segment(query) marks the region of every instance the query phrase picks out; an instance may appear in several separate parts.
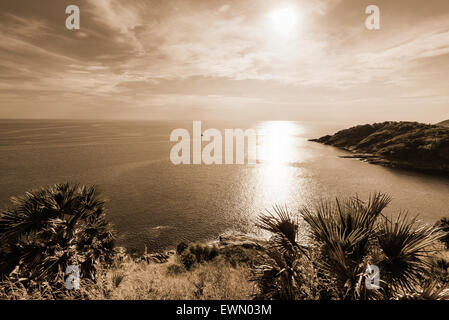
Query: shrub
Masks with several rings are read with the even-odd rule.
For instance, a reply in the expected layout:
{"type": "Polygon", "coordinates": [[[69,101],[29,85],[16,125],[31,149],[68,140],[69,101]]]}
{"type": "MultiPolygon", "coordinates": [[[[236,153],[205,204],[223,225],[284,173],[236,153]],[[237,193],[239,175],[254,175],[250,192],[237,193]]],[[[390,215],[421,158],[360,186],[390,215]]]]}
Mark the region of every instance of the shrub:
{"type": "Polygon", "coordinates": [[[377,241],[382,253],[381,257],[378,262],[379,267],[382,271],[382,277],[385,282],[384,289],[387,297],[391,297],[395,292],[404,291],[412,291],[431,275],[431,260],[429,256],[429,250],[443,235],[438,229],[432,226],[419,225],[416,219],[408,220],[405,215],[399,215],[395,220],[384,217],[379,224],[379,229],[376,235],[377,241]]]}
{"type": "Polygon", "coordinates": [[[305,221],[309,224],[314,239],[318,244],[320,255],[319,268],[324,277],[335,280],[335,288],[340,299],[352,299],[359,298],[368,294],[360,283],[364,283],[364,272],[368,263],[368,255],[370,248],[370,241],[374,235],[376,221],[385,207],[389,204],[390,199],[387,195],[376,194],[365,203],[356,197],[348,199],[342,201],[338,199],[334,202],[322,202],[312,209],[304,207],[301,211],[305,221]]]}
{"type": "Polygon", "coordinates": [[[181,257],[181,261],[187,270],[189,270],[197,263],[201,263],[213,260],[215,258],[219,255],[219,251],[218,247],[214,246],[199,244],[190,244],[187,249],[183,250],[181,257]]]}
{"type": "Polygon", "coordinates": [[[446,284],[449,284],[449,263],[446,259],[437,257],[432,259],[431,258],[430,265],[432,278],[446,284]]]}
{"type": "Polygon", "coordinates": [[[441,238],[441,240],[445,245],[448,250],[449,248],[449,218],[443,218],[437,222],[436,226],[442,230],[445,233],[444,237],[441,238]]]}
{"type": "Polygon", "coordinates": [[[186,267],[185,269],[184,265],[176,264],[170,264],[167,268],[167,274],[170,275],[178,275],[183,273],[186,272],[186,267]]]}
{"type": "Polygon", "coordinates": [[[227,246],[221,249],[220,250],[220,255],[234,267],[241,265],[252,265],[261,261],[262,260],[260,252],[258,250],[250,248],[251,249],[245,248],[239,245],[235,245],[231,246],[227,246]]]}
{"type": "Polygon", "coordinates": [[[181,242],[177,245],[176,250],[177,254],[179,255],[183,253],[185,249],[189,248],[188,247],[188,244],[184,243],[186,242],[181,242]]]}
{"type": "Polygon", "coordinates": [[[189,252],[183,252],[183,253],[181,256],[181,261],[184,266],[187,270],[189,270],[193,267],[196,262],[196,258],[195,255],[189,252]]]}
{"type": "Polygon", "coordinates": [[[308,247],[303,247],[297,243],[298,222],[287,208],[275,207],[274,214],[262,215],[259,220],[259,226],[273,234],[267,252],[266,264],[254,269],[255,279],[258,284],[260,292],[258,298],[267,299],[382,299],[423,298],[436,297],[442,299],[449,298],[446,279],[447,264],[437,268],[431,259],[438,242],[444,235],[439,228],[418,224],[416,219],[407,219],[401,214],[395,219],[388,218],[381,213],[388,204],[391,198],[382,194],[375,194],[366,203],[356,197],[332,202],[321,202],[315,208],[306,207],[299,210],[309,227],[312,241],[308,247]],[[365,269],[371,264],[378,265],[381,275],[379,290],[368,290],[364,282],[369,279],[365,269]]]}
{"type": "Polygon", "coordinates": [[[95,187],[80,186],[76,184],[65,183],[28,192],[20,197],[12,198],[13,207],[0,213],[0,254],[4,258],[3,269],[4,275],[11,273],[14,278],[29,281],[63,281],[63,273],[68,265],[79,265],[81,277],[94,278],[98,266],[111,262],[113,256],[114,238],[111,225],[106,221],[104,201],[100,197],[95,187]]]}
{"type": "Polygon", "coordinates": [[[271,243],[266,249],[267,260],[265,264],[253,269],[254,274],[254,278],[259,284],[260,293],[256,298],[267,299],[275,299],[290,300],[310,298],[315,295],[313,287],[308,287],[309,281],[306,279],[309,275],[305,269],[306,263],[305,259],[310,259],[306,249],[297,242],[299,226],[298,221],[286,207],[274,206],[274,213],[269,212],[260,216],[257,224],[259,227],[272,233],[271,243]]]}

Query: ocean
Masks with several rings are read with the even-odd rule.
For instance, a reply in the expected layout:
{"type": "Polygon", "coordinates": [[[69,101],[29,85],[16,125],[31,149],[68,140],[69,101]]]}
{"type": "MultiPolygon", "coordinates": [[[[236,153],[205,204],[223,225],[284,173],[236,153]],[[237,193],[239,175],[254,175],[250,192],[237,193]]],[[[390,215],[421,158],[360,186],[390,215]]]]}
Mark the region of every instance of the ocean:
{"type": "Polygon", "coordinates": [[[390,194],[394,200],[385,212],[393,215],[405,210],[428,223],[433,223],[442,217],[449,216],[449,178],[378,166],[352,159],[338,158],[347,152],[307,140],[330,134],[351,125],[347,123],[302,122],[285,121],[233,122],[202,121],[203,128],[229,129],[238,128],[244,129],[253,128],[258,132],[258,163],[253,165],[174,165],[169,158],[173,143],[169,141],[170,133],[177,128],[192,130],[192,121],[79,121],[57,120],[0,120],[0,207],[7,208],[11,196],[19,195],[32,188],[68,181],[97,185],[107,200],[108,216],[118,233],[117,244],[134,251],[142,251],[145,245],[150,252],[172,248],[181,241],[201,241],[215,239],[219,234],[231,231],[255,232],[254,221],[259,214],[277,204],[286,205],[295,213],[303,206],[322,199],[331,199],[337,196],[359,196],[364,200],[372,193],[378,191],[390,194]]]}

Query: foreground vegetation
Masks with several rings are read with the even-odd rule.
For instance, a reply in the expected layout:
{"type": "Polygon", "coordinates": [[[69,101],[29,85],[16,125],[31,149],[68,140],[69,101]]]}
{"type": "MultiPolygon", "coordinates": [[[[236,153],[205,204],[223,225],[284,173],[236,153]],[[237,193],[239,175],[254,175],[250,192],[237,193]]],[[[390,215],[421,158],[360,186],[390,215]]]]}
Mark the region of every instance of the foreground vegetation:
{"type": "Polygon", "coordinates": [[[122,248],[114,247],[114,232],[106,220],[104,203],[95,188],[68,184],[64,184],[29,192],[18,198],[14,198],[11,209],[3,211],[0,216],[0,299],[343,299],[350,300],[373,299],[449,299],[449,265],[447,253],[449,220],[443,219],[435,226],[425,225],[402,214],[394,218],[385,216],[383,211],[391,200],[387,195],[375,194],[365,202],[356,197],[321,202],[312,207],[304,207],[297,214],[277,205],[273,210],[259,216],[256,225],[271,234],[268,240],[257,239],[245,235],[225,237],[214,243],[180,243],[175,250],[166,253],[154,254],[145,253],[139,257],[132,257],[122,248]],[[69,290],[66,286],[67,276],[64,271],[68,265],[80,266],[80,289],[69,290]],[[375,289],[366,286],[372,280],[367,272],[368,265],[378,266],[380,273],[379,287],[375,289]],[[309,239],[297,239],[300,228],[307,228],[309,239]]]}

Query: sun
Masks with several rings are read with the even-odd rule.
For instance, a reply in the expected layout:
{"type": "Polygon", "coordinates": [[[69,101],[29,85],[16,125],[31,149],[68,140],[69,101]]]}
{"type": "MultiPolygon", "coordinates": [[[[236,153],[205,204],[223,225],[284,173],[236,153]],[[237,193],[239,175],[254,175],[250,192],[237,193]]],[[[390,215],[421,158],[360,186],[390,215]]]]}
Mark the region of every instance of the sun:
{"type": "Polygon", "coordinates": [[[292,8],[285,8],[279,9],[271,12],[270,17],[274,27],[279,33],[287,35],[291,33],[297,25],[298,21],[298,16],[296,11],[292,8]]]}

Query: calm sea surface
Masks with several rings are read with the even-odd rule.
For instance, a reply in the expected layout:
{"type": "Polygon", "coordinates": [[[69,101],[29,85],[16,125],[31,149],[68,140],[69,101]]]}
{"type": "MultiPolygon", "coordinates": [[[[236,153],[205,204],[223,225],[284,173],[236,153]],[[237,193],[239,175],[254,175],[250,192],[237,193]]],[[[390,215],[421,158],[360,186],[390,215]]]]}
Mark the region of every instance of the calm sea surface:
{"type": "Polygon", "coordinates": [[[152,251],[173,247],[181,240],[194,241],[212,239],[229,230],[252,231],[252,222],[259,213],[275,204],[285,204],[294,211],[312,200],[359,194],[365,200],[370,193],[377,191],[388,192],[394,199],[387,212],[394,214],[404,209],[430,223],[444,216],[449,216],[449,179],[412,172],[385,168],[355,160],[338,158],[346,152],[331,147],[310,142],[306,140],[333,133],[350,125],[306,122],[287,122],[223,123],[203,121],[203,128],[216,128],[222,130],[226,128],[255,128],[258,133],[258,165],[173,165],[169,159],[171,145],[169,138],[171,131],[176,128],[192,129],[192,122],[121,121],[113,122],[83,121],[44,121],[0,120],[0,207],[7,207],[10,196],[19,195],[31,188],[67,181],[74,181],[86,184],[97,184],[108,201],[108,214],[119,234],[118,244],[141,251],[145,245],[152,251]]]}

